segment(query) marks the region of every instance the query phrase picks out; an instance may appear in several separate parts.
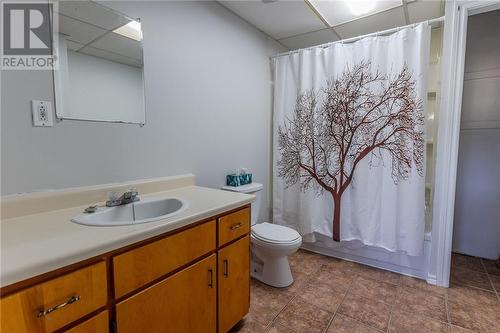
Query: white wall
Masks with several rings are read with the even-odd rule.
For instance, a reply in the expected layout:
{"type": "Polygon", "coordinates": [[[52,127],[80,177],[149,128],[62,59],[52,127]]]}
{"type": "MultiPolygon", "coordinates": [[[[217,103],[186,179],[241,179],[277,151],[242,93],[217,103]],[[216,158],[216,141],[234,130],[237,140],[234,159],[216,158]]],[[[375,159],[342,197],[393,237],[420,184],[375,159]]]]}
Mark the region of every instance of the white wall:
{"type": "Polygon", "coordinates": [[[65,117],[80,119],[109,120],[139,123],[143,123],[145,119],[144,110],[144,93],[143,70],[140,68],[89,55],[68,50],[67,57],[69,82],[63,83],[62,87],[67,88],[67,94],[63,95],[68,99],[68,109],[63,111],[65,117]]]}
{"type": "Polygon", "coordinates": [[[239,167],[247,167],[253,172],[255,181],[265,183],[264,204],[260,213],[262,219],[269,215],[270,189],[271,97],[269,55],[279,52],[274,42],[215,2],[113,2],[111,6],[133,17],[140,17],[143,24],[144,40],[146,126],[63,120],[52,128],[35,128],[31,126],[30,99],[53,100],[52,73],[44,71],[5,71],[1,73],[1,166],[2,194],[123,181],[191,172],[197,175],[198,184],[217,187],[223,184],[225,174],[239,167]]]}
{"type": "Polygon", "coordinates": [[[469,17],[463,94],[461,126],[455,207],[453,250],[462,253],[496,260],[500,253],[500,145],[500,10],[469,17]]]}

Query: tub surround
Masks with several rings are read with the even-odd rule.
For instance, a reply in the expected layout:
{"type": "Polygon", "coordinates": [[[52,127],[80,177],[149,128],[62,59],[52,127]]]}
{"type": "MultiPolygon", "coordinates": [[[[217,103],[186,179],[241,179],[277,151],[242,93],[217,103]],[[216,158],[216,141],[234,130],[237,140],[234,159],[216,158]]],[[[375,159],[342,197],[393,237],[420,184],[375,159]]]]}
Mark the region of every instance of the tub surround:
{"type": "Polygon", "coordinates": [[[219,215],[251,203],[254,199],[253,195],[230,192],[195,186],[193,175],[180,176],[116,184],[11,196],[2,198],[1,245],[1,289],[39,275],[56,270],[153,237],[182,228],[186,228],[196,222],[219,215]],[[137,188],[141,197],[146,198],[178,197],[188,201],[188,208],[174,217],[154,222],[137,225],[105,227],[86,226],[73,223],[69,220],[81,213],[87,206],[98,203],[102,204],[106,199],[106,193],[111,190],[121,192],[131,187],[137,188]]]}

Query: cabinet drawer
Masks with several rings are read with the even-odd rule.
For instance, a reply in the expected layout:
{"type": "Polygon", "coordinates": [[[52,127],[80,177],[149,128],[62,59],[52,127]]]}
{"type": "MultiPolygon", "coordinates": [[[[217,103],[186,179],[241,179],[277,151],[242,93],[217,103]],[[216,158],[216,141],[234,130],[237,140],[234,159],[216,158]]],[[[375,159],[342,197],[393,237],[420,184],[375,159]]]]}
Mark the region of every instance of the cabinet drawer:
{"type": "Polygon", "coordinates": [[[182,332],[199,333],[216,333],[216,255],[212,255],[182,270],[121,302],[116,305],[116,314],[117,332],[122,333],[135,333],[139,332],[158,333],[178,333],[182,332]]]}
{"type": "Polygon", "coordinates": [[[109,333],[109,320],[108,311],[103,311],[97,315],[70,329],[64,332],[69,333],[109,333]]]}
{"type": "Polygon", "coordinates": [[[199,257],[212,251],[216,248],[216,222],[213,220],[208,222],[129,251],[114,257],[113,260],[115,295],[116,299],[194,260],[199,257]]]}
{"type": "Polygon", "coordinates": [[[20,332],[51,332],[64,326],[101,307],[106,305],[107,297],[106,266],[104,262],[100,262],[54,279],[44,282],[1,299],[1,333],[20,332]]]}
{"type": "Polygon", "coordinates": [[[219,218],[218,221],[218,225],[219,247],[233,240],[250,232],[250,209],[248,208],[243,209],[219,218]]]}

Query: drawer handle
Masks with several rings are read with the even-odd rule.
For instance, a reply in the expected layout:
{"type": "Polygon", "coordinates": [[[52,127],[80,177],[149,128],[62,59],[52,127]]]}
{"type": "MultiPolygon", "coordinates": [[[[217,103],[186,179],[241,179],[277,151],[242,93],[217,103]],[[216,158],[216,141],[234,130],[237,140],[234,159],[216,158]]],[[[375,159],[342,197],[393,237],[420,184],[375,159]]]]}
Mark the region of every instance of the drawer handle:
{"type": "Polygon", "coordinates": [[[229,273],[228,268],[228,261],[226,258],[223,262],[224,267],[223,268],[223,275],[226,277],[228,277],[229,273]]]}
{"type": "Polygon", "coordinates": [[[36,316],[39,318],[47,315],[54,311],[59,309],[76,302],[80,300],[80,296],[71,296],[68,300],[60,304],[53,307],[51,307],[47,309],[39,311],[38,315],[36,316]]]}
{"type": "Polygon", "coordinates": [[[238,229],[244,225],[240,222],[240,223],[235,224],[230,227],[230,230],[234,230],[238,229]]]}
{"type": "Polygon", "coordinates": [[[209,282],[208,286],[211,288],[213,288],[213,270],[211,269],[208,270],[209,274],[209,282]]]}

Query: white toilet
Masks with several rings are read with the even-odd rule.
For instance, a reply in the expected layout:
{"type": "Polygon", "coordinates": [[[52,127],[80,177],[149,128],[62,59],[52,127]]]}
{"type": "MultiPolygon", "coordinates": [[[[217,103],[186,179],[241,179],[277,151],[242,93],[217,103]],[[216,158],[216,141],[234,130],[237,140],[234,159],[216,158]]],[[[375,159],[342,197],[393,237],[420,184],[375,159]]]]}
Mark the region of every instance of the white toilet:
{"type": "Polygon", "coordinates": [[[247,193],[256,195],[256,200],[251,206],[251,247],[252,251],[251,262],[251,275],[258,280],[273,287],[286,287],[293,283],[293,279],[287,257],[297,251],[302,242],[302,238],[298,232],[290,228],[265,222],[257,223],[258,214],[261,202],[261,196],[260,192],[264,185],[257,183],[250,184],[236,187],[225,186],[221,189],[243,193],[247,193]]]}

